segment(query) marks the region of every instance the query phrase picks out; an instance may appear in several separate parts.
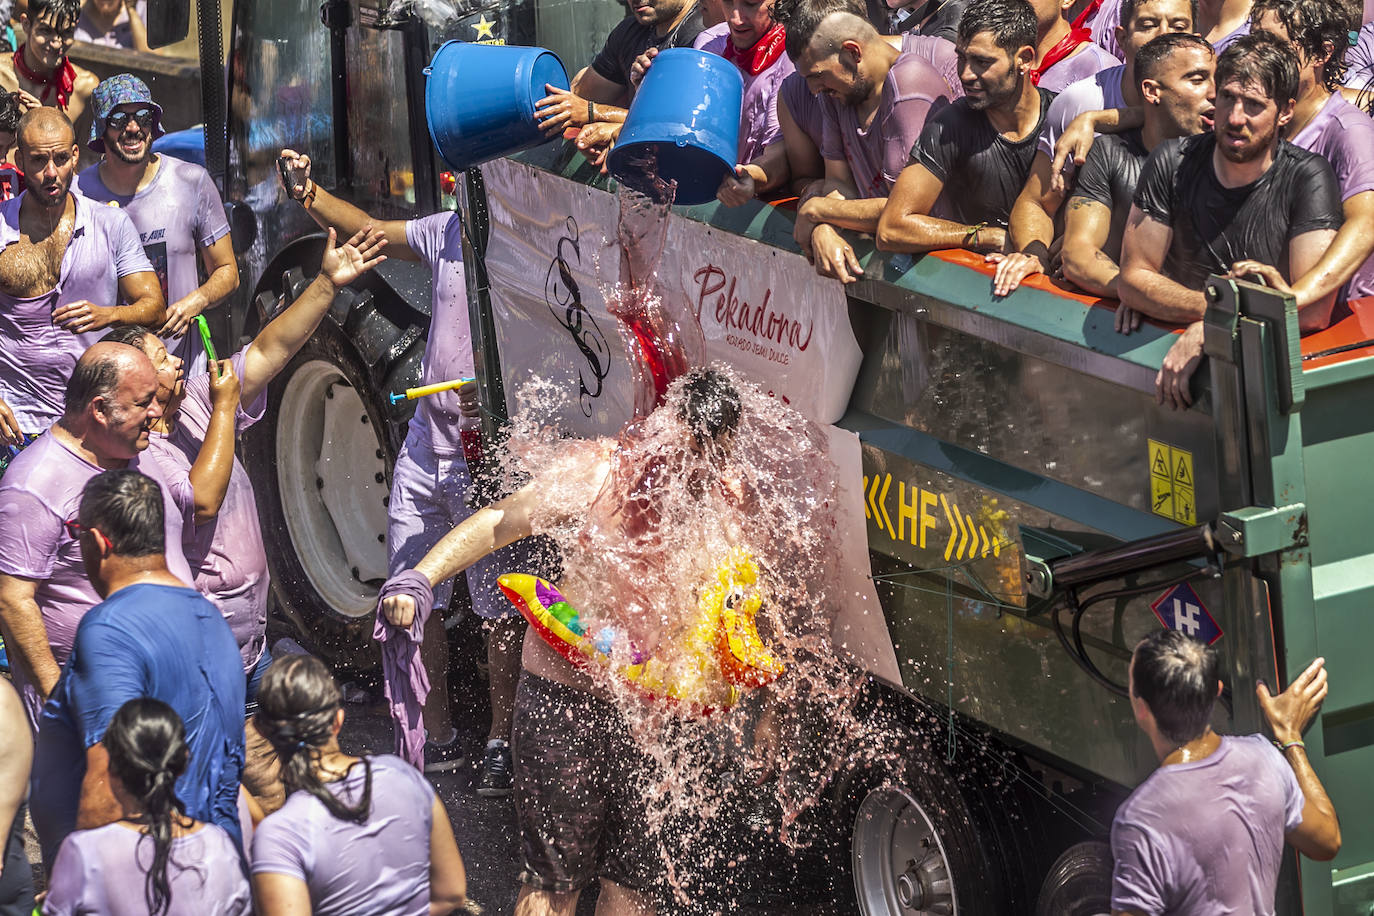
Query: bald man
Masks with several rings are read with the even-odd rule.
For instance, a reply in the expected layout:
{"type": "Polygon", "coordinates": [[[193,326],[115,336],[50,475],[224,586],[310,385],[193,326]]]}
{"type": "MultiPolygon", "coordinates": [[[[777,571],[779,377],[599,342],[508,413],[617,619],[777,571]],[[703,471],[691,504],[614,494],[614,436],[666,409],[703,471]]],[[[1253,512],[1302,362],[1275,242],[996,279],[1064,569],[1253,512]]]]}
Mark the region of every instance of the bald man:
{"type": "Polygon", "coordinates": [[[135,226],[123,210],[95,204],[70,192],[79,154],[71,122],[54,107],[29,110],[19,121],[17,163],[25,175],[26,192],[0,205],[0,444],[21,446],[46,429],[63,411],[62,393],[78,357],[99,338],[102,329],[117,323],[160,327],[165,319],[165,303],[158,278],[144,252],[135,226]]]}
{"type": "Polygon", "coordinates": [[[80,529],[73,526],[84,483],[103,471],[116,468],[133,468],[159,482],[163,497],[167,565],[172,574],[189,584],[194,581],[181,549],[186,500],[180,482],[169,480],[157,462],[143,459],[152,425],[163,413],[156,396],[158,377],[148,357],[138,348],[109,342],[95,344],[79,358],[65,388],[65,410],[58,420],[11,463],[0,482],[0,623],[15,676],[33,725],[42,704],[52,690],[71,649],[79,620],[100,600],[87,579],[78,544],[80,529]]]}

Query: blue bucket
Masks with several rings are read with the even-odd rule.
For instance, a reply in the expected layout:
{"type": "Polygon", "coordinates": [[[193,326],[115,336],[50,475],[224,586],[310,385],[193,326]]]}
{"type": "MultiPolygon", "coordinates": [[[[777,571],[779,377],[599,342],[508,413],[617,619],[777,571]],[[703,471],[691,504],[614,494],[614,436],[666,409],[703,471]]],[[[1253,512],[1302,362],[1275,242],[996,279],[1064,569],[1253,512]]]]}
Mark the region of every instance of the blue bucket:
{"type": "Polygon", "coordinates": [[[677,181],[676,202],[690,206],[713,200],[723,177],[735,169],[744,81],[736,65],[719,56],[688,48],[665,49],[656,56],[633,101],[617,143],[608,157],[608,169],[621,183],[638,190],[650,191],[651,177],[645,173],[644,161],[655,161],[658,178],[677,181]]]}
{"type": "Polygon", "coordinates": [[[541,48],[447,41],[438,49],[426,70],[426,118],[431,137],[445,162],[456,171],[540,144],[547,139],[534,121],[536,102],[548,95],[545,84],[568,90],[570,84],[562,62],[554,53],[541,48]]]}

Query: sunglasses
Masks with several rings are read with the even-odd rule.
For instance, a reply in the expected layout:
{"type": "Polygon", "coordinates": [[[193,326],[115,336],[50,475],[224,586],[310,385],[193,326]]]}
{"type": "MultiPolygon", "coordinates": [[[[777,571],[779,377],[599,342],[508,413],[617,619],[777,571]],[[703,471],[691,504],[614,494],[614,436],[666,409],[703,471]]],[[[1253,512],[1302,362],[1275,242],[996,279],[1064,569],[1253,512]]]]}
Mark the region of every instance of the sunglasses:
{"type": "Polygon", "coordinates": [[[112,549],[112,545],[108,538],[101,532],[94,528],[80,524],[79,522],[74,520],[68,520],[63,522],[64,527],[69,536],[75,540],[79,540],[82,533],[88,532],[95,536],[98,542],[104,544],[107,549],[112,549]]]}
{"type": "Polygon", "coordinates": [[[125,128],[131,118],[137,122],[139,126],[147,129],[151,127],[154,116],[154,109],[145,107],[138,109],[131,113],[126,111],[119,111],[111,113],[106,119],[106,128],[121,131],[125,128]]]}

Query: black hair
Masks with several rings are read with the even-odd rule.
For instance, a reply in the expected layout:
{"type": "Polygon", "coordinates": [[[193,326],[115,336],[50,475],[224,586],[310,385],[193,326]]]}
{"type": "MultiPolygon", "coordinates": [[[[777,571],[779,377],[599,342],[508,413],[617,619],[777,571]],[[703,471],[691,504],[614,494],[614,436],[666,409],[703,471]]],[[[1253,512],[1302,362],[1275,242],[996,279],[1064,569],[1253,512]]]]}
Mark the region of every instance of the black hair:
{"type": "Polygon", "coordinates": [[[684,375],[683,386],[684,398],[679,408],[679,417],[691,432],[698,445],[704,448],[709,444],[719,444],[738,427],[742,407],[740,395],[733,383],[725,374],[715,368],[697,368],[684,375]]]}
{"type": "Polygon", "coordinates": [[[957,31],[958,46],[965,47],[980,33],[991,32],[997,46],[1013,57],[1019,49],[1026,46],[1035,47],[1038,31],[1036,15],[1028,0],[979,0],[966,9],[960,19],[957,31]]]}
{"type": "Polygon", "coordinates": [[[1290,41],[1310,59],[1324,55],[1326,42],[1331,44],[1331,54],[1323,69],[1323,83],[1329,92],[1338,92],[1343,84],[1348,67],[1346,57],[1350,41],[1351,16],[1346,6],[1337,0],[1254,0],[1250,16],[1251,31],[1259,29],[1259,22],[1266,12],[1273,13],[1286,30],[1290,41]]]}
{"type": "Polygon", "coordinates": [[[185,806],[175,793],[175,783],[187,766],[189,754],[183,722],[174,710],[164,702],[150,697],[141,697],[127,701],[114,714],[102,739],[109,756],[109,771],[139,803],[146,822],[140,832],[152,841],[154,854],[145,881],[145,902],[149,913],[156,916],[170,908],[172,891],[167,873],[171,854],[173,821],[176,814],[185,815],[185,806]]]}
{"type": "Polygon", "coordinates": [[[18,124],[21,114],[18,101],[18,93],[0,91],[0,131],[15,134],[17,141],[18,124]]]}
{"type": "Polygon", "coordinates": [[[1155,80],[1163,64],[1175,51],[1190,47],[1205,49],[1209,54],[1214,53],[1211,44],[1199,36],[1191,33],[1166,33],[1153,38],[1137,52],[1134,63],[1137,84],[1146,79],[1155,80]]]}
{"type": "Polygon", "coordinates": [[[82,0],[29,0],[27,12],[28,16],[28,22],[32,25],[46,19],[51,20],[60,31],[69,26],[75,25],[79,20],[81,12],[82,0]]]}
{"type": "Polygon", "coordinates": [[[363,790],[356,804],[349,806],[327,788],[316,771],[322,749],[333,737],[333,721],[344,700],[340,689],[324,663],[310,655],[293,655],[273,663],[264,676],[258,696],[258,709],[254,721],[259,731],[271,744],[278,756],[283,784],[288,797],[296,791],[305,791],[317,798],[335,818],[361,824],[366,822],[371,810],[372,777],[371,764],[365,756],[361,759],[364,769],[363,790]]]}
{"type": "Polygon", "coordinates": [[[1254,31],[1236,39],[1219,55],[1216,71],[1216,85],[1219,91],[1227,82],[1238,80],[1244,85],[1254,83],[1260,86],[1268,96],[1281,109],[1297,97],[1299,78],[1297,58],[1288,45],[1270,33],[1262,31],[1254,31]]]}
{"type": "Polygon", "coordinates": [[[67,382],[64,395],[64,410],[69,415],[81,414],[96,398],[111,398],[118,388],[120,373],[119,359],[115,355],[106,353],[89,359],[83,357],[78,359],[71,376],[67,382]]]}
{"type": "Polygon", "coordinates": [[[1219,661],[1214,649],[1175,630],[1163,629],[1151,633],[1135,648],[1131,664],[1133,693],[1148,705],[1162,736],[1181,745],[1206,733],[1217,696],[1219,661]]]}
{"type": "Polygon", "coordinates": [[[773,21],[782,24],[786,29],[785,42],[786,52],[792,61],[796,62],[810,44],[823,21],[831,15],[837,13],[849,13],[868,23],[868,9],[864,0],[776,0],[772,14],[773,21]]]}
{"type": "MultiPolygon", "coordinates": [[[[1120,9],[1119,22],[1124,31],[1129,31],[1129,24],[1132,20],[1137,9],[1145,0],[1120,0],[1120,9]]],[[[1189,0],[1190,15],[1192,27],[1196,30],[1198,21],[1198,0],[1189,0]]]]}
{"type": "Polygon", "coordinates": [[[83,488],[77,517],[83,525],[98,528],[109,539],[113,553],[130,558],[158,555],[165,553],[164,506],[160,486],[156,481],[132,469],[125,468],[105,471],[89,479],[83,488]]]}
{"type": "Polygon", "coordinates": [[[128,324],[117,324],[101,337],[98,342],[110,342],[128,345],[136,348],[144,353],[144,344],[148,331],[140,325],[128,324]]]}

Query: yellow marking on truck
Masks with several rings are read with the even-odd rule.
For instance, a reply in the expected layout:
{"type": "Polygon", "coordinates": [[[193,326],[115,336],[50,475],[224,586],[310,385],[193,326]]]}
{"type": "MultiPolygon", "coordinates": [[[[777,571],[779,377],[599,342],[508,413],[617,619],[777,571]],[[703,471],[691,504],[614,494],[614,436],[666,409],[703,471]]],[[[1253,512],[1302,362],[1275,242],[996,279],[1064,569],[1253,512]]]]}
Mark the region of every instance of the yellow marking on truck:
{"type": "Polygon", "coordinates": [[[940,505],[949,530],[944,550],[944,560],[970,560],[989,557],[1000,557],[1004,542],[996,527],[990,532],[987,526],[996,524],[998,519],[982,516],[982,522],[975,515],[963,512],[954,500],[946,495],[897,479],[895,526],[887,502],[892,488],[893,474],[864,475],[863,486],[866,518],[893,541],[906,542],[921,549],[927,549],[928,533],[939,529],[941,519],[934,509],[940,505]]]}
{"type": "Polygon", "coordinates": [[[1175,520],[1181,523],[1194,526],[1197,522],[1193,488],[1185,487],[1175,482],[1174,486],[1175,512],[1175,520]]]}
{"type": "Polygon", "coordinates": [[[1171,459],[1169,446],[1152,439],[1148,441],[1149,451],[1149,466],[1151,475],[1167,479],[1171,478],[1171,459]]]}
{"type": "Polygon", "coordinates": [[[1191,453],[1175,448],[1172,451],[1174,469],[1173,480],[1176,487],[1180,486],[1190,488],[1194,487],[1193,462],[1191,453]]]}
{"type": "Polygon", "coordinates": [[[1168,479],[1151,475],[1151,512],[1172,519],[1174,515],[1174,494],[1171,481],[1168,479]]]}
{"type": "Polygon", "coordinates": [[[1148,439],[1148,460],[1150,472],[1151,500],[1151,512],[1189,526],[1196,523],[1195,486],[1194,463],[1192,452],[1152,439],[1148,439]]]}

